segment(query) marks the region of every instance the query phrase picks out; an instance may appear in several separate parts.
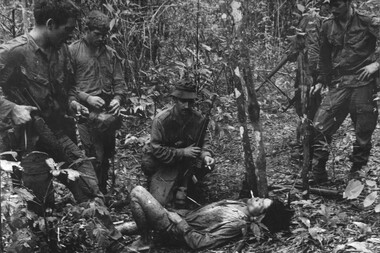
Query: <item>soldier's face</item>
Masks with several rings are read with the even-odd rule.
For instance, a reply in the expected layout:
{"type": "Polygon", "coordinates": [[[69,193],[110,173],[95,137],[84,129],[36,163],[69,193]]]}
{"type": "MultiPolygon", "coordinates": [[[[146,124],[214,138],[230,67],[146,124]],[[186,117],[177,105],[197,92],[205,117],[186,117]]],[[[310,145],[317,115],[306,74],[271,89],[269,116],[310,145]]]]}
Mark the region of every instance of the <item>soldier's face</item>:
{"type": "Polygon", "coordinates": [[[189,115],[190,113],[193,109],[195,101],[194,99],[184,99],[176,98],[176,105],[175,105],[179,114],[183,116],[189,115]]]}
{"type": "Polygon", "coordinates": [[[49,26],[49,31],[50,43],[55,47],[59,48],[62,44],[66,43],[68,39],[70,39],[74,30],[76,26],[76,20],[73,18],[69,18],[65,24],[58,26],[54,25],[54,22],[53,24],[49,26]]]}
{"type": "Polygon", "coordinates": [[[334,0],[336,1],[331,1],[330,5],[331,9],[331,13],[335,16],[333,17],[340,19],[346,16],[349,10],[351,3],[350,5],[350,1],[338,0],[334,0]]]}
{"type": "Polygon", "coordinates": [[[88,30],[87,37],[87,42],[96,47],[98,47],[105,44],[105,40],[107,35],[107,32],[103,32],[97,29],[89,31],[88,30]]]}

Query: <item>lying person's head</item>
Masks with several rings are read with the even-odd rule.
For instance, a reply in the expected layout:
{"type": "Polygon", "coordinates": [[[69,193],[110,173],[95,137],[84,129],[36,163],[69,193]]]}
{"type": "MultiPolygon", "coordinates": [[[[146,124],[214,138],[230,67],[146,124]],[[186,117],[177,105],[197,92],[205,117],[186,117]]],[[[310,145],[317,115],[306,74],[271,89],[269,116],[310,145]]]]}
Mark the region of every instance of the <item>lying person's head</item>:
{"type": "Polygon", "coordinates": [[[248,212],[252,216],[257,216],[264,213],[264,217],[261,221],[269,230],[269,231],[273,233],[289,229],[291,219],[295,211],[286,206],[280,200],[276,199],[272,200],[267,198],[252,198],[247,201],[248,212]]]}

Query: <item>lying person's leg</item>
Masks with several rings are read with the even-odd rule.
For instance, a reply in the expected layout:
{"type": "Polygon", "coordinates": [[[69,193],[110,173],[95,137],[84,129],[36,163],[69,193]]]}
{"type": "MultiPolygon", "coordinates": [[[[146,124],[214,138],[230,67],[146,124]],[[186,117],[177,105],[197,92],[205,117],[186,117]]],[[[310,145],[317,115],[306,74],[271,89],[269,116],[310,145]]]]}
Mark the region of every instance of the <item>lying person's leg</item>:
{"type": "Polygon", "coordinates": [[[141,240],[136,242],[131,248],[141,249],[145,247],[149,247],[150,241],[149,235],[149,231],[152,229],[160,231],[165,230],[169,227],[171,223],[168,218],[166,209],[144,188],[141,186],[136,186],[131,193],[131,209],[133,217],[136,223],[141,235],[141,240]]]}

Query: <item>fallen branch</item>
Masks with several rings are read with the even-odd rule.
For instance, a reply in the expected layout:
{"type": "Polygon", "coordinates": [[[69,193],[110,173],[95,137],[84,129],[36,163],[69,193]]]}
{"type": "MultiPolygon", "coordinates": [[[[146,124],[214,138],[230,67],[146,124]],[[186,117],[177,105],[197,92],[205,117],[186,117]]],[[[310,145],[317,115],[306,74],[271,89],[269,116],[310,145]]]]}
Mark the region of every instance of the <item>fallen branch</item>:
{"type": "MultiPolygon", "coordinates": [[[[334,189],[322,188],[313,187],[309,187],[309,192],[312,194],[323,196],[328,196],[333,197],[342,198],[343,194],[339,191],[334,189]]],[[[277,185],[274,185],[270,186],[270,189],[279,189],[277,190],[273,190],[276,191],[282,191],[286,189],[290,190],[292,187],[290,186],[283,186],[277,185]]],[[[295,188],[301,190],[303,190],[303,188],[302,184],[297,184],[293,187],[295,188]]]]}

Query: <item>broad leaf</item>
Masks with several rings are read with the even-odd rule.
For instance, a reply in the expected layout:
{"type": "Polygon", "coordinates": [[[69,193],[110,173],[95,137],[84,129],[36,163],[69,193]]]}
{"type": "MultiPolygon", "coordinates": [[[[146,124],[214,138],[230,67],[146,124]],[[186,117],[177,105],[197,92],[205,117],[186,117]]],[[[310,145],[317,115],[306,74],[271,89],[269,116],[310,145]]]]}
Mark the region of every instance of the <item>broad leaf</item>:
{"type": "Polygon", "coordinates": [[[349,199],[356,199],[361,193],[364,188],[364,186],[360,181],[356,180],[350,180],[346,188],[344,194],[343,192],[343,197],[349,199]]]}
{"type": "Polygon", "coordinates": [[[57,165],[53,158],[49,158],[45,160],[45,162],[53,171],[57,166],[57,165]]]}
{"type": "Polygon", "coordinates": [[[308,228],[310,228],[311,224],[310,220],[307,218],[303,217],[299,217],[299,218],[304,225],[308,228]]]}
{"type": "Polygon", "coordinates": [[[375,187],[377,185],[376,181],[370,180],[366,180],[366,184],[371,187],[375,187]]]}
{"type": "Polygon", "coordinates": [[[15,193],[16,193],[25,200],[28,201],[29,201],[33,200],[35,196],[27,190],[23,188],[16,188],[14,189],[15,193]]]}
{"type": "Polygon", "coordinates": [[[374,208],[376,209],[374,209],[376,213],[380,213],[380,204],[379,204],[374,208]]]}
{"type": "Polygon", "coordinates": [[[368,207],[372,205],[376,200],[377,196],[378,196],[376,191],[373,192],[366,197],[363,203],[364,207],[368,207]]]}
{"type": "Polygon", "coordinates": [[[361,233],[364,234],[371,233],[372,231],[371,227],[368,225],[364,223],[360,222],[353,222],[353,224],[354,224],[358,227],[359,227],[361,233]]]}
{"type": "Polygon", "coordinates": [[[17,167],[18,169],[23,170],[23,167],[21,167],[20,162],[9,161],[5,160],[0,160],[0,169],[6,172],[12,173],[13,171],[13,166],[17,167]]]}
{"type": "Polygon", "coordinates": [[[68,179],[72,181],[76,181],[76,178],[77,180],[80,176],[81,175],[80,172],[77,171],[72,169],[66,169],[62,170],[62,171],[67,173],[68,177],[68,179]]]}
{"type": "Polygon", "coordinates": [[[315,240],[319,241],[321,244],[323,240],[323,236],[322,238],[321,233],[325,232],[327,230],[317,227],[312,227],[314,228],[309,228],[308,230],[311,237],[315,240]]]}
{"type": "Polygon", "coordinates": [[[367,253],[372,253],[372,251],[367,248],[367,244],[364,242],[350,242],[352,243],[348,243],[347,246],[349,246],[355,248],[357,251],[367,253]]]}
{"type": "Polygon", "coordinates": [[[301,5],[302,4],[297,4],[297,7],[300,12],[304,13],[305,11],[305,6],[301,5]]]}

